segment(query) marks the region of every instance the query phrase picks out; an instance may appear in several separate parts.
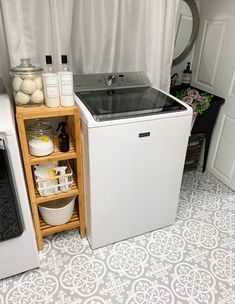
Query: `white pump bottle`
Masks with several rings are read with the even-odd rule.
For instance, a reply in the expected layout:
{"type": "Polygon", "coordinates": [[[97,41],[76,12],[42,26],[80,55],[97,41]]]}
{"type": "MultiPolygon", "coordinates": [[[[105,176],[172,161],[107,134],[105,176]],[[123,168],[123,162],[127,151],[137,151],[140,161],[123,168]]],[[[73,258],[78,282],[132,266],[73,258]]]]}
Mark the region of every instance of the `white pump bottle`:
{"type": "Polygon", "coordinates": [[[62,55],[61,58],[61,65],[59,73],[58,71],[60,86],[60,98],[61,106],[72,106],[74,105],[73,86],[73,75],[70,67],[68,64],[66,55],[62,55]]]}
{"type": "Polygon", "coordinates": [[[49,54],[46,57],[46,65],[44,69],[43,78],[44,86],[45,98],[46,106],[49,107],[59,107],[60,105],[59,92],[59,81],[58,76],[55,72],[54,68],[52,65],[52,58],[49,54]]]}

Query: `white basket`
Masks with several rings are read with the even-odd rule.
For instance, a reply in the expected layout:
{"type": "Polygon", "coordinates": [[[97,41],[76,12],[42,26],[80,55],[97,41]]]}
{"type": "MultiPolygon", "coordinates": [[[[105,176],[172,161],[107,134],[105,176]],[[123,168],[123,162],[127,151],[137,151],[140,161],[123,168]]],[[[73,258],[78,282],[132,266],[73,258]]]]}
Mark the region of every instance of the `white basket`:
{"type": "MultiPolygon", "coordinates": [[[[51,177],[45,178],[40,178],[34,174],[36,185],[36,187],[38,191],[41,196],[46,196],[56,194],[59,192],[68,192],[71,188],[73,181],[73,172],[70,165],[68,161],[64,161],[66,162],[67,170],[66,168],[67,173],[66,174],[62,174],[51,177]]],[[[35,168],[39,165],[35,165],[34,168],[35,168]]]]}

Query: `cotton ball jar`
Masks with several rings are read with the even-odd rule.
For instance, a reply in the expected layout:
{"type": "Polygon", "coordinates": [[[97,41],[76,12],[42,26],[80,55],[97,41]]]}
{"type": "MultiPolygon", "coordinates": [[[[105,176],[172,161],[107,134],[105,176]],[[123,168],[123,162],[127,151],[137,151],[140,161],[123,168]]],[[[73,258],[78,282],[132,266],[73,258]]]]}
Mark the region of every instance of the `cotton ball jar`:
{"type": "Polygon", "coordinates": [[[14,77],[14,80],[13,78],[12,84],[14,91],[18,92],[20,89],[22,83],[22,79],[19,77],[14,77]]]}
{"type": "Polygon", "coordinates": [[[24,105],[29,103],[30,101],[30,96],[20,91],[16,93],[15,98],[16,103],[20,105],[24,105]]]}
{"type": "Polygon", "coordinates": [[[34,103],[39,104],[37,103],[42,103],[44,99],[44,95],[42,91],[38,89],[31,95],[31,101],[34,103]]]}
{"type": "Polygon", "coordinates": [[[32,64],[31,63],[29,58],[22,58],[19,65],[15,67],[10,67],[10,74],[12,81],[12,85],[14,92],[15,103],[19,106],[29,107],[32,106],[41,106],[44,102],[44,97],[43,86],[42,75],[43,69],[32,64]]]}
{"type": "Polygon", "coordinates": [[[36,88],[36,86],[33,80],[29,79],[24,79],[22,82],[21,87],[21,91],[26,94],[33,94],[35,92],[36,88]]]}

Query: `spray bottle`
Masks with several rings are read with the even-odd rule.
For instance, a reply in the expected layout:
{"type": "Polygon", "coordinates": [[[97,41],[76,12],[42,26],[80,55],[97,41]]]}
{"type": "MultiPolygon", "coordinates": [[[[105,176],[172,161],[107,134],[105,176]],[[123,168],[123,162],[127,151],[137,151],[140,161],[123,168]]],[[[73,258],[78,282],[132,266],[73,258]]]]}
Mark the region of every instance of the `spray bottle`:
{"type": "MultiPolygon", "coordinates": [[[[69,190],[68,177],[66,176],[67,177],[63,177],[59,178],[60,191],[64,192],[68,192],[69,190]]],[[[60,167],[54,167],[53,169],[56,173],[56,175],[61,175],[66,174],[66,172],[67,166],[62,166],[60,167]]]]}
{"type": "Polygon", "coordinates": [[[59,136],[59,147],[61,152],[65,152],[69,151],[69,136],[66,132],[65,126],[66,128],[66,122],[60,122],[57,129],[55,130],[58,131],[61,129],[61,132],[59,136]]]}

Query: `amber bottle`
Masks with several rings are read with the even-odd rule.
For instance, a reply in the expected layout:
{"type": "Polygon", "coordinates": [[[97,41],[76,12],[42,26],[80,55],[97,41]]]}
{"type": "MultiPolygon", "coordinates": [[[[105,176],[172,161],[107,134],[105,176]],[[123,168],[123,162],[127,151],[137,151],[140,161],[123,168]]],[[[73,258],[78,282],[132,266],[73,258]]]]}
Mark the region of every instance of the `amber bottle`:
{"type": "Polygon", "coordinates": [[[182,85],[185,86],[190,86],[191,82],[192,72],[190,68],[190,62],[188,62],[187,65],[186,69],[183,71],[182,80],[182,85]]]}

